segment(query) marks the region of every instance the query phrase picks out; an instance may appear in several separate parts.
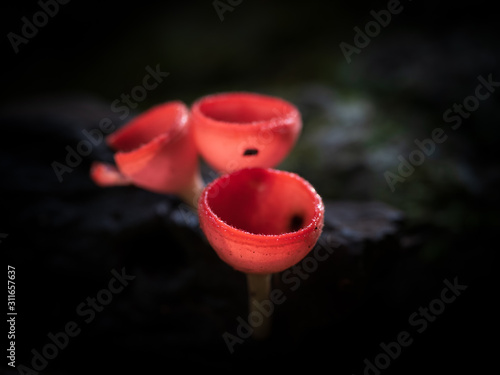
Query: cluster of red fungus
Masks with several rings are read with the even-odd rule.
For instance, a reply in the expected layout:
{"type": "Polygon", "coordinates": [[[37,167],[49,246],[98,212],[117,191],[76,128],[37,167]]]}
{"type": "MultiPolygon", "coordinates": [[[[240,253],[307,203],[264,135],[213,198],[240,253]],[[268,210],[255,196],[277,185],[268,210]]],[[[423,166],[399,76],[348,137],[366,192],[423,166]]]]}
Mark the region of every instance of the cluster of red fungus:
{"type": "MultiPolygon", "coordinates": [[[[248,275],[249,296],[262,295],[262,290],[270,280],[269,274],[281,272],[302,260],[317,242],[323,226],[324,206],[321,198],[309,183],[296,174],[273,169],[287,156],[296,142],[302,127],[301,115],[294,105],[279,98],[252,93],[237,92],[205,96],[195,102],[190,109],[182,102],[174,101],[159,105],[138,116],[106,139],[108,145],[115,150],[115,165],[96,162],[91,169],[91,177],[100,187],[132,184],[154,192],[175,194],[198,210],[200,225],[209,242],[221,259],[235,269],[248,275]],[[199,172],[198,155],[222,175],[205,187],[199,172]]],[[[256,330],[256,335],[265,336],[266,332],[256,330]]]]}

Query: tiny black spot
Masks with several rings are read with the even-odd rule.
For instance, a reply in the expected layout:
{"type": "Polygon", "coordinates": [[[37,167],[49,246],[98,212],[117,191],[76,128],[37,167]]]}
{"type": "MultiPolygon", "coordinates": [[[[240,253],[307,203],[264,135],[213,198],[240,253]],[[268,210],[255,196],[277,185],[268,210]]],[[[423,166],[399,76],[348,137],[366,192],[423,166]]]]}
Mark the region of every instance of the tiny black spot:
{"type": "Polygon", "coordinates": [[[298,215],[295,215],[291,218],[290,223],[290,229],[291,231],[295,231],[299,230],[302,226],[304,221],[303,217],[298,215]]]}
{"type": "Polygon", "coordinates": [[[243,156],[249,156],[256,155],[258,154],[258,150],[256,149],[246,149],[243,154],[243,156]]]}

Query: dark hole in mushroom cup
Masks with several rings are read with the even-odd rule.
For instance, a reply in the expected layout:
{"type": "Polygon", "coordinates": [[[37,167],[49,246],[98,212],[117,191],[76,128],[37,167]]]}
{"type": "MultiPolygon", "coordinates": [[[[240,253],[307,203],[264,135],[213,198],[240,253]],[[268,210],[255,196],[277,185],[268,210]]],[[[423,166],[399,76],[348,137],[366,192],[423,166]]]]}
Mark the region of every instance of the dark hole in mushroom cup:
{"type": "Polygon", "coordinates": [[[290,232],[293,232],[301,229],[304,223],[304,218],[300,215],[293,215],[290,221],[290,232]]]}
{"type": "Polygon", "coordinates": [[[243,156],[251,156],[256,155],[258,154],[258,150],[257,149],[249,148],[244,151],[243,156]]]}

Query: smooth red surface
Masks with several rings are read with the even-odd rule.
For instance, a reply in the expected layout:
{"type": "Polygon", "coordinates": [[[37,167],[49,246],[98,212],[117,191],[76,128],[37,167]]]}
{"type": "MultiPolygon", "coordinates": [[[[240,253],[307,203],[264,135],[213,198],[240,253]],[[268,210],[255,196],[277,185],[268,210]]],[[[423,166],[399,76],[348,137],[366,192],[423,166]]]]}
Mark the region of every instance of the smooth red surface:
{"type": "MultiPolygon", "coordinates": [[[[114,157],[119,173],[134,184],[145,189],[160,193],[176,193],[190,187],[198,168],[197,154],[190,128],[188,121],[188,109],[182,102],[174,101],[154,107],[135,118],[125,126],[106,138],[108,145],[117,151],[114,157]]],[[[112,179],[109,175],[102,173],[93,173],[97,183],[112,185],[112,179]]]]}
{"type": "Polygon", "coordinates": [[[190,118],[193,128],[197,149],[209,165],[220,172],[227,173],[247,167],[273,167],[279,164],[288,154],[296,142],[302,127],[302,123],[300,113],[294,105],[279,98],[252,93],[237,92],[217,94],[203,97],[192,105],[190,118]]]}
{"type": "Polygon", "coordinates": [[[127,185],[131,184],[131,181],[119,172],[117,168],[113,165],[105,163],[99,162],[94,162],[91,167],[90,173],[92,178],[96,184],[102,187],[113,186],[127,185]]]}
{"type": "Polygon", "coordinates": [[[271,169],[257,168],[247,168],[218,178],[206,187],[201,194],[198,208],[201,227],[210,243],[221,259],[237,270],[247,273],[268,273],[281,272],[302,260],[315,244],[323,229],[324,206],[321,198],[310,184],[296,174],[271,169]]]}

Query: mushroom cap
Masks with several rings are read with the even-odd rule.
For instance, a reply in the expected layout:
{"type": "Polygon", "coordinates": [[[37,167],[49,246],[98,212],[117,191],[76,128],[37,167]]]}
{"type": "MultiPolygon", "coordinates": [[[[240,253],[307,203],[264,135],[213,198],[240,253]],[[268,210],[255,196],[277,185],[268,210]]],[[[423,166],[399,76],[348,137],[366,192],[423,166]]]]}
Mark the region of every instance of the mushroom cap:
{"type": "Polygon", "coordinates": [[[316,243],[322,231],[324,216],[324,206],[321,198],[308,182],[294,173],[263,168],[246,168],[220,177],[208,185],[201,194],[198,208],[201,227],[210,243],[220,258],[235,269],[247,273],[258,273],[262,274],[280,272],[294,265],[303,259],[316,243]]]}
{"type": "Polygon", "coordinates": [[[248,167],[275,167],[286,157],[296,142],[302,127],[302,122],[300,113],[294,105],[280,98],[253,93],[241,92],[211,94],[201,98],[192,105],[190,120],[193,126],[194,136],[198,151],[210,166],[222,173],[229,173],[236,170],[248,167]]]}
{"type": "Polygon", "coordinates": [[[178,193],[191,184],[193,177],[198,170],[198,163],[197,154],[188,120],[189,116],[189,111],[185,104],[179,101],[171,101],[154,107],[136,117],[123,127],[106,138],[108,145],[116,151],[114,156],[117,168],[122,175],[133,184],[148,190],[160,193],[178,193]]]}

